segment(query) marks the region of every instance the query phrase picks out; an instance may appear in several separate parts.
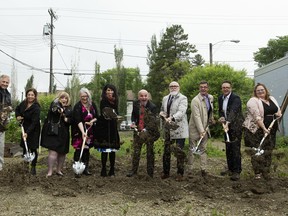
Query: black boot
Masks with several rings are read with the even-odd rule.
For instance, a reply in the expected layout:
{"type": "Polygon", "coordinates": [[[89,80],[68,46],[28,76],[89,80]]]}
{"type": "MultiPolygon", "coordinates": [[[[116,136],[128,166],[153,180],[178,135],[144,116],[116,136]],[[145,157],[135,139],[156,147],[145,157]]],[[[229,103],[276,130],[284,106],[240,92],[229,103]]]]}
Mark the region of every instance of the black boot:
{"type": "Polygon", "coordinates": [[[109,152],[110,167],[110,169],[108,175],[111,176],[115,176],[115,168],[114,170],[115,164],[115,152],[111,152],[110,154],[109,152]]]}
{"type": "Polygon", "coordinates": [[[83,154],[83,161],[85,165],[85,170],[84,168],[83,174],[88,176],[93,174],[88,170],[89,166],[89,162],[90,154],[89,149],[84,149],[83,154]]]}
{"type": "Polygon", "coordinates": [[[31,166],[31,172],[30,170],[31,175],[36,175],[36,167],[35,166],[31,166]]]}
{"type": "Polygon", "coordinates": [[[106,166],[108,153],[102,152],[101,155],[101,161],[102,165],[101,174],[102,177],[106,177],[107,175],[106,166]]]}

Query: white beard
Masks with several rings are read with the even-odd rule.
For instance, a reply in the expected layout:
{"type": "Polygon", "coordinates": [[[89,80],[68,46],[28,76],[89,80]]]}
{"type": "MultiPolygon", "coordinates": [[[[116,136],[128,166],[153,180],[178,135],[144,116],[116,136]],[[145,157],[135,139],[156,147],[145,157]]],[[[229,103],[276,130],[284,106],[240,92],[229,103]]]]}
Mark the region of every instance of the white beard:
{"type": "Polygon", "coordinates": [[[169,95],[174,96],[176,95],[180,92],[177,91],[173,91],[169,93],[171,94],[169,95]]]}

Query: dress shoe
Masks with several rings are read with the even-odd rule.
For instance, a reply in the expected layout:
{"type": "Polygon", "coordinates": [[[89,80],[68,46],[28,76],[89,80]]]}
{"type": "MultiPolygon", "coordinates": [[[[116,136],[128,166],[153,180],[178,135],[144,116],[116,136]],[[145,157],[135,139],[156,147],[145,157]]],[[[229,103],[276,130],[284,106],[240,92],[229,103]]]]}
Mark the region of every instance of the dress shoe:
{"type": "Polygon", "coordinates": [[[61,177],[65,175],[61,172],[56,172],[57,177],[58,176],[62,176],[61,177]]]}
{"type": "Polygon", "coordinates": [[[126,177],[127,175],[127,177],[131,177],[137,174],[137,173],[133,171],[129,171],[131,172],[127,173],[126,177]]]}
{"type": "Polygon", "coordinates": [[[111,176],[115,176],[115,174],[114,169],[110,169],[108,173],[108,176],[113,177],[111,176]]]}
{"type": "Polygon", "coordinates": [[[175,180],[178,181],[183,181],[184,179],[183,180],[183,175],[179,174],[178,174],[175,180]]]}
{"type": "Polygon", "coordinates": [[[205,177],[203,178],[207,177],[208,174],[206,170],[201,170],[201,173],[202,177],[205,177]]]}
{"type": "Polygon", "coordinates": [[[169,174],[162,173],[161,178],[162,179],[166,179],[170,177],[169,174]]]}
{"type": "Polygon", "coordinates": [[[83,172],[84,175],[89,176],[93,174],[87,169],[86,168],[83,172]]]}
{"type": "Polygon", "coordinates": [[[240,174],[239,173],[235,173],[235,171],[230,178],[232,181],[238,181],[240,178],[240,174]]]}
{"type": "Polygon", "coordinates": [[[221,177],[222,176],[226,176],[227,175],[232,176],[233,173],[229,170],[224,170],[220,172],[221,177]]]}

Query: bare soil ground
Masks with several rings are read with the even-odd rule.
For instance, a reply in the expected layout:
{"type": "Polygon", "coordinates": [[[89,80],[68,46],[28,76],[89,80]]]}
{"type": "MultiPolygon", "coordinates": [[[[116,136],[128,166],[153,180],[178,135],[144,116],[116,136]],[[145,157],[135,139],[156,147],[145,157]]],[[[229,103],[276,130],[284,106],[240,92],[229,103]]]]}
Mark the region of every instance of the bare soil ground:
{"type": "Polygon", "coordinates": [[[36,176],[31,176],[27,170],[21,158],[6,158],[4,168],[0,173],[0,215],[10,216],[19,215],[117,215],[190,215],[288,215],[288,177],[279,177],[279,168],[274,163],[274,169],[271,180],[254,180],[253,175],[250,171],[250,162],[247,156],[243,155],[243,170],[240,180],[236,182],[230,181],[229,177],[223,177],[218,174],[225,163],[225,159],[209,158],[209,176],[205,179],[201,177],[198,167],[196,165],[194,175],[190,177],[185,176],[184,181],[180,182],[175,181],[175,168],[176,162],[173,156],[171,163],[172,167],[170,179],[161,180],[162,163],[161,158],[157,156],[155,174],[153,179],[146,175],[146,164],[145,157],[141,159],[141,164],[138,175],[130,178],[126,177],[127,172],[130,168],[130,156],[116,157],[116,177],[100,177],[100,163],[98,159],[92,158],[91,164],[92,176],[86,176],[76,179],[72,170],[72,161],[67,161],[65,169],[65,176],[61,177],[54,175],[49,178],[45,177],[47,170],[47,157],[44,153],[40,156],[36,176]]]}

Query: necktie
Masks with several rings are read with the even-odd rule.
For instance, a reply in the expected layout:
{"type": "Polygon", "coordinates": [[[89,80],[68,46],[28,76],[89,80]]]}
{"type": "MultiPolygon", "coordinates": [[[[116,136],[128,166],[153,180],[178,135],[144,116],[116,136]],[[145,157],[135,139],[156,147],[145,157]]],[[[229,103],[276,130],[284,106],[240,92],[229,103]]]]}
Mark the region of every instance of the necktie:
{"type": "Polygon", "coordinates": [[[174,98],[175,97],[170,95],[167,103],[167,117],[171,116],[170,115],[170,108],[174,98]]]}
{"type": "Polygon", "coordinates": [[[141,105],[140,110],[139,121],[138,130],[141,131],[144,129],[144,115],[145,109],[143,105],[141,105]]]}
{"type": "Polygon", "coordinates": [[[207,109],[207,110],[209,113],[210,105],[208,96],[204,96],[205,101],[207,109]]]}

